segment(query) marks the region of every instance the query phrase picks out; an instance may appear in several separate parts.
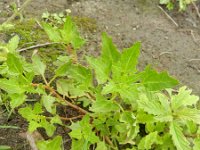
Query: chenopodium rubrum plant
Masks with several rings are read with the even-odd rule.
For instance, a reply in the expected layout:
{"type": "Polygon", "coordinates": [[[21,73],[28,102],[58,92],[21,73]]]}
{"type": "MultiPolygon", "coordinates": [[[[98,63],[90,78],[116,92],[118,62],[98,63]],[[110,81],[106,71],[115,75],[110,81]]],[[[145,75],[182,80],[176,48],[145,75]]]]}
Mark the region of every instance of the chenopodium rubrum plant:
{"type": "MultiPolygon", "coordinates": [[[[72,130],[69,134],[72,140],[71,150],[87,150],[91,148],[98,150],[121,149],[133,150],[138,149],[144,150],[148,149],[163,150],[175,149],[186,150],[192,149],[196,150],[200,149],[199,129],[200,111],[197,107],[199,97],[192,95],[190,90],[185,87],[181,87],[177,92],[171,89],[178,84],[177,80],[171,77],[165,72],[158,73],[148,65],[143,71],[139,71],[137,67],[141,44],[138,42],[129,48],[119,51],[107,34],[102,33],[102,51],[100,57],[85,56],[86,66],[81,64],[76,56],[76,51],[84,44],[84,40],[80,36],[71,18],[68,16],[62,29],[52,26],[47,23],[42,24],[49,37],[52,41],[61,43],[72,56],[66,55],[59,56],[53,64],[57,67],[51,80],[47,81],[45,72],[46,70],[46,65],[37,54],[32,56],[32,62],[29,62],[16,51],[10,50],[7,48],[0,66],[0,72],[1,76],[0,81],[1,97],[9,102],[11,111],[17,110],[28,122],[28,131],[32,132],[40,128],[44,128],[50,140],[45,141],[38,141],[37,145],[40,150],[59,150],[63,149],[62,136],[55,136],[55,132],[58,125],[67,127],[72,130]],[[67,118],[57,110],[59,105],[76,110],[80,114],[71,118],[67,118]],[[30,94],[38,95],[35,103],[30,105],[27,101],[30,94]],[[39,76],[44,80],[36,84],[35,80],[39,76]],[[71,124],[65,124],[64,120],[71,120],[71,124]],[[79,118],[79,121],[74,121],[74,119],[79,118]]],[[[19,38],[15,37],[10,42],[16,50],[19,38]]]]}

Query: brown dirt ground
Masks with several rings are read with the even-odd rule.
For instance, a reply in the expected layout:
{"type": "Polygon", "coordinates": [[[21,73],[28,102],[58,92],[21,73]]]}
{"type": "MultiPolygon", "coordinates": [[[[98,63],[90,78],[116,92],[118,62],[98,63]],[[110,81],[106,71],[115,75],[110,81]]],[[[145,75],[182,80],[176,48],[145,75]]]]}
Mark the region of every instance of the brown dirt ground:
{"type": "MultiPolygon", "coordinates": [[[[158,1],[154,0],[73,0],[59,0],[55,1],[51,0],[37,0],[39,1],[34,1],[25,9],[25,17],[36,16],[41,16],[41,14],[47,10],[50,12],[59,12],[68,9],[72,9],[72,15],[74,15],[91,18],[95,20],[97,24],[97,28],[95,32],[83,33],[88,40],[88,42],[84,50],[93,55],[98,55],[100,51],[99,47],[101,38],[101,34],[104,30],[109,33],[118,47],[121,48],[130,46],[134,41],[142,41],[142,47],[139,67],[142,68],[149,63],[158,70],[167,70],[172,75],[179,79],[181,83],[193,89],[194,93],[200,95],[200,64],[199,66],[200,58],[200,20],[197,16],[195,9],[191,6],[184,12],[179,12],[176,10],[170,12],[165,11],[178,23],[179,27],[176,27],[174,23],[158,8],[158,1]]],[[[15,149],[29,149],[24,139],[23,139],[18,136],[21,131],[4,129],[0,129],[0,144],[11,145],[15,149]]],[[[15,0],[0,0],[0,14],[3,12],[9,12],[9,3],[15,0]]],[[[5,16],[0,15],[0,23],[6,19],[5,16]]],[[[15,119],[13,123],[11,119],[11,124],[15,124],[17,123],[15,119]]],[[[197,5],[200,9],[200,1],[197,5]]],[[[2,121],[5,119],[0,119],[0,125],[2,121]]]]}

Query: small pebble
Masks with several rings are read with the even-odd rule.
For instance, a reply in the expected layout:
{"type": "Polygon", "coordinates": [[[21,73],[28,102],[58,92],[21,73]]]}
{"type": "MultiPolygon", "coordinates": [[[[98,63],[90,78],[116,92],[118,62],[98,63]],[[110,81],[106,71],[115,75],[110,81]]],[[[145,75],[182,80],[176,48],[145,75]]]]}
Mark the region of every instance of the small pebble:
{"type": "Polygon", "coordinates": [[[166,36],[163,38],[167,40],[170,39],[166,36]]]}

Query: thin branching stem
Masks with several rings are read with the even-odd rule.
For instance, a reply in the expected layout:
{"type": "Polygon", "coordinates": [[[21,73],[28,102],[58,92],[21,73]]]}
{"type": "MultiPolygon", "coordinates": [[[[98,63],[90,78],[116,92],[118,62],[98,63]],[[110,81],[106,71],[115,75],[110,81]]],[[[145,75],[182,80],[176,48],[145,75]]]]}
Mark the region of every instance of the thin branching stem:
{"type": "Polygon", "coordinates": [[[78,58],[76,52],[69,43],[66,47],[66,50],[69,56],[71,56],[72,60],[73,63],[76,64],[78,63],[78,58]]]}
{"type": "MultiPolygon", "coordinates": [[[[63,102],[69,106],[82,113],[83,114],[88,114],[89,112],[83,109],[78,106],[73,104],[65,99],[61,98],[63,97],[59,95],[54,89],[47,85],[43,85],[43,88],[47,89],[48,91],[52,93],[52,95],[53,95],[63,102]]],[[[32,86],[36,87],[40,85],[36,83],[32,83],[32,86]]]]}
{"type": "MultiPolygon", "coordinates": [[[[84,115],[77,115],[79,116],[69,117],[71,118],[65,117],[59,117],[61,120],[66,121],[72,121],[73,120],[82,118],[84,115]]],[[[51,119],[53,117],[46,117],[47,119],[51,119]]]]}
{"type": "MultiPolygon", "coordinates": [[[[52,94],[53,95],[59,99],[63,102],[65,103],[72,108],[73,108],[83,114],[82,117],[86,114],[89,114],[89,112],[83,109],[76,105],[75,105],[68,101],[62,98],[63,97],[59,95],[54,89],[49,86],[45,85],[43,85],[43,89],[44,88],[51,92],[52,94]]],[[[112,147],[114,147],[113,143],[112,142],[109,138],[110,137],[106,136],[104,137],[106,142],[112,147]]],[[[32,86],[36,87],[40,85],[41,84],[33,83],[32,82],[32,86]]],[[[67,118],[64,119],[68,120],[67,118]]],[[[60,118],[63,119],[65,118],[60,118]]]]}
{"type": "Polygon", "coordinates": [[[19,49],[16,51],[20,52],[28,50],[35,49],[48,46],[56,44],[61,44],[58,42],[53,42],[51,43],[46,43],[34,45],[29,47],[19,49]]]}
{"type": "Polygon", "coordinates": [[[48,86],[49,85],[44,75],[42,75],[42,78],[46,85],[48,86]]]}

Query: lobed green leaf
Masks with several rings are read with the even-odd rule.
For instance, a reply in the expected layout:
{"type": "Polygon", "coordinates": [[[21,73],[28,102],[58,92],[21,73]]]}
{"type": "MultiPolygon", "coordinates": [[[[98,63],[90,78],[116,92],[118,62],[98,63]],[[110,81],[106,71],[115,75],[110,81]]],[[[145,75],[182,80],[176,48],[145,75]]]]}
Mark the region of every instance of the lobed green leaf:
{"type": "Polygon", "coordinates": [[[158,73],[155,71],[151,69],[149,68],[151,67],[147,67],[144,72],[143,79],[142,77],[142,82],[141,82],[147,89],[151,91],[155,91],[162,90],[167,88],[171,88],[177,85],[178,83],[179,82],[175,79],[171,77],[167,74],[167,72],[158,73]]]}
{"type": "Polygon", "coordinates": [[[37,146],[39,149],[40,150],[63,150],[62,145],[62,137],[60,136],[56,136],[54,139],[45,141],[43,140],[44,141],[39,141],[37,142],[37,146]]]}
{"type": "Polygon", "coordinates": [[[172,137],[174,145],[175,145],[178,150],[191,150],[190,144],[189,142],[185,137],[182,131],[182,129],[177,122],[173,121],[170,123],[170,133],[172,137]]]}
{"type": "Polygon", "coordinates": [[[199,97],[194,95],[191,95],[192,90],[191,92],[191,90],[187,90],[185,85],[183,88],[182,86],[179,90],[177,95],[173,95],[171,98],[172,104],[171,102],[172,108],[173,110],[177,110],[179,108],[183,106],[192,106],[196,104],[199,99],[199,97]]]}

